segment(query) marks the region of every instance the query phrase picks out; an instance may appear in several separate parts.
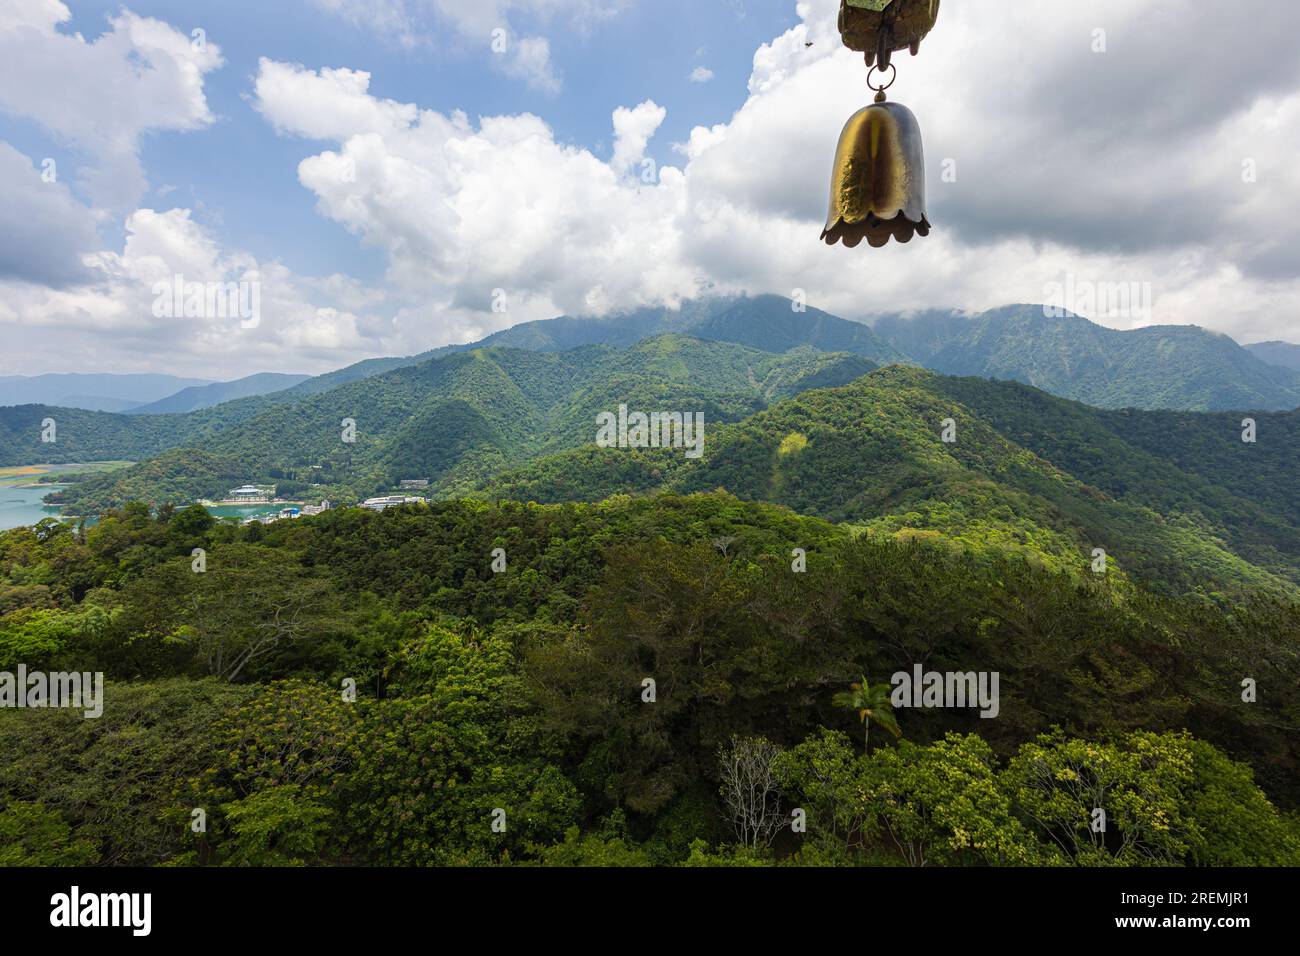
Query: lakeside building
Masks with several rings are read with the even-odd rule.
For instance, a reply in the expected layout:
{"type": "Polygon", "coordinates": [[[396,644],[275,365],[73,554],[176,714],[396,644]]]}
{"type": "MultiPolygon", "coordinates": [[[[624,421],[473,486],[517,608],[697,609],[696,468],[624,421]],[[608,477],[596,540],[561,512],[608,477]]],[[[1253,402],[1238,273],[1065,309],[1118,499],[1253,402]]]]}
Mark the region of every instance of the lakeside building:
{"type": "Polygon", "coordinates": [[[231,490],[227,493],[230,500],[253,503],[269,501],[269,494],[265,489],[247,484],[231,490]]]}
{"type": "Polygon", "coordinates": [[[392,495],[372,498],[368,499],[361,503],[360,507],[376,511],[382,511],[389,507],[412,503],[424,503],[425,499],[420,497],[397,495],[392,495]]]}
{"type": "Polygon", "coordinates": [[[279,520],[290,520],[305,516],[316,515],[331,509],[332,505],[328,500],[323,500],[320,505],[304,505],[300,507],[292,506],[281,509],[278,513],[251,516],[243,520],[243,525],[258,524],[269,524],[279,520]]]}

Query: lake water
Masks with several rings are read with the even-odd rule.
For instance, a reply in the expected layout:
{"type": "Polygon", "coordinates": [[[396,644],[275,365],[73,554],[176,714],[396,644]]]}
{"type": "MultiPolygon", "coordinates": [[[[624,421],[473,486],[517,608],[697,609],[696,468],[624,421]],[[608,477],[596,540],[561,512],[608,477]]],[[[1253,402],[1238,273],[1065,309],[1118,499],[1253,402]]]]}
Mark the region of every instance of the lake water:
{"type": "Polygon", "coordinates": [[[41,472],[34,474],[8,474],[0,471],[0,530],[33,525],[47,517],[58,517],[58,506],[45,506],[41,499],[64,486],[56,483],[36,484],[36,479],[44,474],[57,474],[83,472],[94,469],[98,466],[79,463],[31,466],[41,472]]]}
{"type": "MultiPolygon", "coordinates": [[[[62,487],[56,483],[33,485],[36,476],[12,476],[0,475],[0,530],[33,525],[45,518],[58,516],[58,507],[43,505],[42,497],[62,487]]],[[[216,517],[242,519],[267,514],[278,513],[286,504],[256,504],[211,506],[207,509],[216,517]]],[[[50,466],[39,466],[53,473],[85,471],[88,466],[81,464],[65,464],[50,466]]]]}
{"type": "MultiPolygon", "coordinates": [[[[282,510],[291,506],[285,503],[275,504],[235,505],[214,505],[206,507],[210,514],[219,519],[228,518],[237,518],[241,520],[252,517],[270,514],[278,514],[282,510]]],[[[292,507],[302,507],[298,505],[292,507]]]]}
{"type": "Polygon", "coordinates": [[[44,506],[41,500],[45,495],[57,489],[58,485],[44,485],[36,487],[17,487],[5,482],[0,482],[0,530],[36,524],[45,517],[55,517],[58,513],[58,506],[44,506]]]}

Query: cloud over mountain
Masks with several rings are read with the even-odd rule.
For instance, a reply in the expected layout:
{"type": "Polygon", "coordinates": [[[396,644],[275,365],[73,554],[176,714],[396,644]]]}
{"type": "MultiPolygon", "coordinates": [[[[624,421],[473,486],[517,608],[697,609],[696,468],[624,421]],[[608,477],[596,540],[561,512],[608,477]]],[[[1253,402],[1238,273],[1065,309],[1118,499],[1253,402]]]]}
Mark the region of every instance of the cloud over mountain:
{"type": "MultiPolygon", "coordinates": [[[[217,230],[200,194],[175,209],[141,199],[149,180],[139,153],[144,136],[200,131],[216,122],[204,89],[225,61],[215,37],[197,45],[185,27],[120,11],[92,41],[70,32],[68,8],[53,0],[10,0],[0,35],[0,110],[40,126],[86,161],[52,187],[35,179],[42,157],[12,142],[0,149],[13,228],[0,253],[0,323],[23,323],[25,342],[10,361],[24,362],[49,352],[57,334],[62,355],[144,361],[148,342],[166,341],[185,372],[234,375],[241,340],[216,321],[183,327],[151,318],[143,277],[185,261],[207,263],[204,281],[224,281],[257,264],[271,306],[256,339],[259,363],[312,370],[479,337],[516,323],[562,313],[595,314],[717,293],[792,294],[848,318],[931,308],[985,309],[1016,301],[1043,302],[1053,286],[1127,284],[1150,293],[1147,310],[1089,316],[1117,328],[1192,322],[1247,341],[1294,338],[1294,306],[1300,295],[1300,176],[1290,159],[1300,150],[1300,47],[1285,0],[1260,0],[1248,18],[1224,18],[1211,0],[1101,0],[1086,7],[980,0],[948,5],[917,58],[901,55],[891,98],[909,105],[921,120],[926,148],[930,237],[866,252],[819,244],[831,154],[844,119],[868,101],[861,57],[842,48],[835,25],[838,0],[800,0],[795,23],[758,46],[734,112],[672,136],[673,95],[650,88],[602,110],[603,142],[576,140],[565,129],[572,109],[591,114],[592,100],[567,91],[535,108],[470,113],[460,88],[404,97],[379,63],[298,62],[257,50],[239,108],[279,144],[264,160],[292,168],[319,216],[381,261],[383,276],[297,275],[270,255],[245,252],[238,225],[217,230]],[[164,231],[187,237],[167,246],[147,269],[137,254],[148,237],[164,231]],[[1203,69],[1207,25],[1215,25],[1215,46],[1252,52],[1203,69]]],[[[440,41],[468,52],[502,26],[515,38],[607,24],[634,5],[603,0],[496,0],[490,3],[318,0],[343,22],[418,43],[437,25],[453,27],[440,41]]],[[[730,81],[722,71],[700,94],[718,95],[730,81]]]]}

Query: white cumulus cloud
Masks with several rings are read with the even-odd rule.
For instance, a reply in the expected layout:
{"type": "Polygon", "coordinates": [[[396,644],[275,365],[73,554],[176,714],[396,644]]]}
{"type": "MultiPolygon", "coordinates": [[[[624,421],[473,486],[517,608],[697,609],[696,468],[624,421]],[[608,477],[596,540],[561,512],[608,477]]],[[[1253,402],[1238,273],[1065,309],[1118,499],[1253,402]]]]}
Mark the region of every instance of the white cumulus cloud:
{"type": "Polygon", "coordinates": [[[203,91],[203,76],[223,63],[218,46],[200,42],[159,20],[140,17],[125,10],[110,20],[110,30],[91,42],[59,30],[70,17],[69,9],[55,0],[6,0],[0,15],[0,111],[33,120],[86,157],[77,179],[97,206],[119,210],[130,209],[146,191],[147,181],[137,151],[142,135],[155,130],[193,130],[213,122],[203,91]]]}
{"type": "MultiPolygon", "coordinates": [[[[797,24],[755,51],[748,97],[731,116],[695,129],[676,147],[683,165],[664,167],[653,184],[631,175],[665,116],[652,101],[616,110],[612,158],[557,141],[544,119],[526,114],[481,118],[391,108],[387,129],[359,124],[332,137],[336,147],[302,161],[299,179],[318,196],[321,211],[387,253],[391,279],[404,288],[421,288],[458,309],[486,309],[492,288],[512,289],[534,317],[548,306],[576,313],[672,300],[704,290],[790,293],[802,288],[812,302],[851,317],[930,307],[984,308],[1015,301],[1040,301],[1068,273],[1083,281],[1150,283],[1154,298],[1152,314],[1135,321],[1200,324],[1250,338],[1295,336],[1291,315],[1300,289],[1299,180],[1293,162],[1300,136],[1300,34],[1284,29],[1288,4],[1262,3],[1252,21],[1223,25],[1235,40],[1268,47],[1257,57],[1233,60],[1230,88],[1212,71],[1186,71],[1203,47],[1203,24],[1222,21],[1212,0],[1100,0],[1086,7],[975,0],[945,8],[917,58],[902,53],[890,98],[908,103],[920,119],[926,144],[931,237],[878,250],[829,248],[816,241],[825,214],[830,157],[845,119],[870,101],[862,57],[843,48],[836,27],[838,0],[800,0],[797,24]],[[1107,53],[1094,53],[1096,24],[1106,23],[1107,53]],[[1246,158],[1259,170],[1254,182],[1241,179],[1246,158]]],[[[267,114],[296,133],[293,112],[331,97],[330,71],[270,65],[258,76],[267,114]],[[287,68],[308,95],[291,110],[273,109],[270,79],[287,68]]]]}

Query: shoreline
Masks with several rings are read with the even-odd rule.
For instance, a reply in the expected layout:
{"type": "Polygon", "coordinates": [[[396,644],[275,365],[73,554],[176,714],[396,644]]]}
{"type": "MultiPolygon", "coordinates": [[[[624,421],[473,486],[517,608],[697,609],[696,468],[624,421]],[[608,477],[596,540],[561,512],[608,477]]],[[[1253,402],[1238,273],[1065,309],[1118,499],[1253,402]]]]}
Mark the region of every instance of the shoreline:
{"type": "Polygon", "coordinates": [[[234,499],[216,500],[200,499],[197,503],[205,507],[257,507],[267,505],[303,505],[308,502],[295,500],[279,499],[272,499],[253,501],[234,499]]]}
{"type": "Polygon", "coordinates": [[[76,481],[67,480],[44,481],[40,479],[55,477],[61,474],[80,475],[92,475],[110,472],[134,463],[127,461],[109,460],[111,461],[42,463],[26,465],[0,466],[0,487],[19,489],[47,489],[51,492],[62,490],[76,481]]]}

